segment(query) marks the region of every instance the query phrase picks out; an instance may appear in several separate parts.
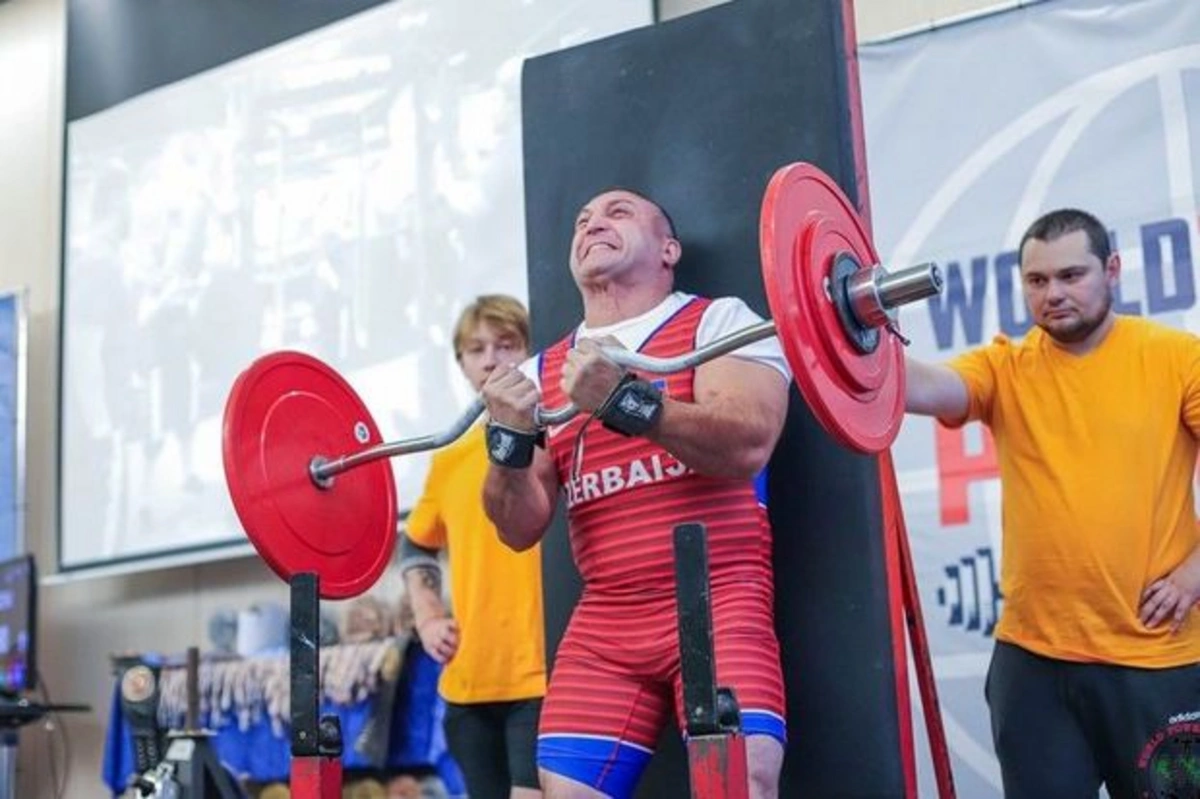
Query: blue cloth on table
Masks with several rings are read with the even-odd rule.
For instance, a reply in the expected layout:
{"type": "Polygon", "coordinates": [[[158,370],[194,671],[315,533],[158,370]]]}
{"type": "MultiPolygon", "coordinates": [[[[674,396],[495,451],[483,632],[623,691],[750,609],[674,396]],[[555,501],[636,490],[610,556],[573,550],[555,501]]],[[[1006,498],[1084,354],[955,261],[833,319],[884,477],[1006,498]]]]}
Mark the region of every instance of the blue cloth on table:
{"type": "MultiPolygon", "coordinates": [[[[432,768],[437,772],[451,796],[465,793],[463,779],[447,748],[442,725],[445,707],[436,689],[441,667],[414,642],[407,649],[395,697],[386,766],[395,769],[432,768]]],[[[290,767],[290,742],[287,730],[281,737],[275,734],[268,719],[263,719],[242,730],[234,721],[217,729],[213,745],[219,759],[234,773],[262,782],[287,780],[290,767]]],[[[120,688],[119,683],[115,687],[102,767],[104,781],[115,796],[124,791],[134,770],[132,732],[121,711],[120,688]]],[[[376,766],[354,750],[353,744],[371,716],[372,699],[337,706],[329,701],[323,701],[320,712],[339,715],[344,747],[342,760],[344,769],[371,768],[376,766]]]]}

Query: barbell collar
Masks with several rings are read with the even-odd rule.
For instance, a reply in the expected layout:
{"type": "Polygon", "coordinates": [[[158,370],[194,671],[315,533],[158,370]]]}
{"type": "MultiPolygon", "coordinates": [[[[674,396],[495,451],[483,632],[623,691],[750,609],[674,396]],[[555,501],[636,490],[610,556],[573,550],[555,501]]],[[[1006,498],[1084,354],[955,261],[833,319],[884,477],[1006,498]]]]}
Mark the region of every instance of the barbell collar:
{"type": "Polygon", "coordinates": [[[883,306],[888,309],[892,309],[940,294],[943,286],[943,281],[940,270],[935,263],[927,263],[894,272],[889,272],[881,268],[882,273],[878,283],[878,295],[883,306]]]}
{"type": "Polygon", "coordinates": [[[932,262],[893,272],[881,266],[857,270],[845,280],[848,303],[856,321],[863,327],[868,329],[886,327],[894,321],[892,311],[897,308],[941,293],[943,282],[939,268],[932,262]]]}

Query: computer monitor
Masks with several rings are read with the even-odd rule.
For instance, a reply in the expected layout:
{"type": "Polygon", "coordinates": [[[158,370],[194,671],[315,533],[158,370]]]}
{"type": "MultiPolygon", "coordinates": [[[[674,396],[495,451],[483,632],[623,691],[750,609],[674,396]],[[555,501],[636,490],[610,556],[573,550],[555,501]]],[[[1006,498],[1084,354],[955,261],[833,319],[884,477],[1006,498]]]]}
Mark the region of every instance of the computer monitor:
{"type": "Polygon", "coordinates": [[[0,562],[0,695],[15,695],[36,689],[37,677],[35,658],[36,646],[36,569],[33,555],[25,555],[0,562]]]}

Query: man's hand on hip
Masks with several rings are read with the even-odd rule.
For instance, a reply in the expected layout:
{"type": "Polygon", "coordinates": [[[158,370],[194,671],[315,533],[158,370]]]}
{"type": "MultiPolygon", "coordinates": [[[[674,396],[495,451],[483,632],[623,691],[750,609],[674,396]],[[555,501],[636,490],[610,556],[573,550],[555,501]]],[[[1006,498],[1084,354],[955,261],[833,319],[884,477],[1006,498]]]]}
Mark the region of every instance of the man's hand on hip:
{"type": "Polygon", "coordinates": [[[1177,633],[1200,598],[1200,569],[1194,558],[1190,558],[1164,577],[1151,583],[1143,592],[1141,599],[1140,618],[1143,624],[1150,628],[1158,626],[1165,621],[1170,620],[1172,634],[1177,633]]]}

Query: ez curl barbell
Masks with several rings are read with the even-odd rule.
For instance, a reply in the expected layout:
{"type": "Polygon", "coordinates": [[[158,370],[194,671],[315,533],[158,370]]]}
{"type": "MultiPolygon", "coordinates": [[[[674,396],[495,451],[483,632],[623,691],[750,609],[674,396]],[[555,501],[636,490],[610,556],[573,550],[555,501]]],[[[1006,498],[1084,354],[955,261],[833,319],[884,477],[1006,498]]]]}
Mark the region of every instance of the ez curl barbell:
{"type": "MultiPolygon", "coordinates": [[[[285,580],[300,572],[317,572],[322,597],[347,598],[367,590],[385,569],[395,545],[397,498],[389,458],[440,448],[460,438],[485,409],[478,398],[445,432],[385,443],[366,406],[345,379],[317,358],[287,350],[258,358],[236,380],[226,405],[223,426],[223,460],[226,480],[237,515],[260,556],[285,580]]],[[[761,268],[772,319],[737,331],[692,352],[670,358],[655,358],[620,349],[604,350],[617,364],[643,373],[668,374],[692,368],[760,340],[777,335],[800,392],[826,432],[845,445],[866,454],[885,450],[896,438],[904,411],[904,355],[895,309],[940,293],[943,279],[933,263],[891,272],[882,267],[856,210],[831,178],[813,165],[800,162],[778,169],[765,191],[760,218],[761,268]]],[[[555,409],[538,408],[539,426],[565,423],[578,412],[570,405],[555,409]]]]}

